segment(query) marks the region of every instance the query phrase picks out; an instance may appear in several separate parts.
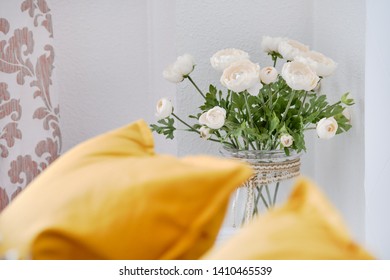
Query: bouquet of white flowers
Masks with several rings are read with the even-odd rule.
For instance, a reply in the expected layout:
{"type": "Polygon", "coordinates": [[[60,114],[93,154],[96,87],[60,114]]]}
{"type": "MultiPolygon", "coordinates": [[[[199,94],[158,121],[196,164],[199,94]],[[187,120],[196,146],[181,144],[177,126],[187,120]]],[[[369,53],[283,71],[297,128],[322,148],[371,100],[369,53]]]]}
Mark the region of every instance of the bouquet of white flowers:
{"type": "Polygon", "coordinates": [[[220,143],[225,146],[239,150],[270,150],[283,149],[287,155],[292,150],[298,152],[305,151],[304,131],[312,129],[316,129],[319,138],[328,139],[351,128],[350,117],[347,107],[354,104],[353,99],[349,98],[348,93],[343,94],[338,102],[330,105],[325,94],[320,93],[320,85],[326,77],[332,74],[336,67],[336,63],[331,59],[318,52],[310,50],[308,46],[294,40],[286,38],[273,38],[265,36],[262,41],[262,49],[272,58],[272,65],[261,68],[258,64],[251,61],[248,52],[236,49],[226,49],[218,51],[211,57],[210,61],[213,68],[222,73],[220,80],[221,85],[227,89],[223,92],[211,83],[207,92],[203,92],[189,75],[196,68],[192,55],[186,54],[178,57],[174,63],[164,70],[163,75],[168,81],[179,83],[187,78],[204,100],[196,114],[188,114],[188,118],[197,120],[191,124],[175,114],[172,104],[168,99],[163,98],[158,101],[156,115],[159,119],[157,124],[151,125],[152,130],[164,135],[168,138],[173,139],[176,128],[175,119],[183,124],[186,130],[198,134],[201,138],[220,143]],[[278,60],[285,60],[280,71],[276,70],[278,60]]]}

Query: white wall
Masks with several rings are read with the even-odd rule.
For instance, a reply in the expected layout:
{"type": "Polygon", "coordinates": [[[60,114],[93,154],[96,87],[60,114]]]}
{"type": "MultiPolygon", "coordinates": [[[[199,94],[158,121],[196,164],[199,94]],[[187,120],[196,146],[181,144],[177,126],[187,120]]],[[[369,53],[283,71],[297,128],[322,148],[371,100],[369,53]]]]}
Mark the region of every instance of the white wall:
{"type": "Polygon", "coordinates": [[[338,64],[336,72],[324,80],[322,90],[334,101],[338,101],[342,93],[349,92],[357,102],[352,108],[352,129],[347,133],[337,136],[330,140],[324,140],[318,139],[315,143],[315,150],[308,152],[316,155],[315,168],[315,180],[323,188],[330,199],[341,212],[353,234],[359,241],[364,241],[365,224],[364,191],[364,107],[365,23],[365,0],[329,0],[325,1],[315,0],[313,8],[313,21],[312,28],[313,40],[312,44],[313,48],[333,58],[338,64]]]}
{"type": "Polygon", "coordinates": [[[390,9],[390,2],[386,1],[381,1],[367,0],[367,7],[366,14],[367,18],[366,33],[366,65],[365,106],[366,110],[365,119],[365,138],[366,144],[365,155],[366,159],[365,163],[366,173],[365,183],[366,187],[366,231],[368,246],[380,257],[386,259],[390,259],[390,222],[389,218],[390,210],[390,185],[387,177],[390,173],[390,151],[387,146],[387,140],[390,139],[389,120],[387,116],[389,111],[390,97],[390,93],[388,84],[390,75],[390,39],[388,28],[390,25],[390,19],[388,13],[390,9]]]}
{"type": "MultiPolygon", "coordinates": [[[[162,94],[173,98],[175,87],[162,79],[161,73],[164,68],[176,55],[174,44],[174,1],[138,0],[97,1],[93,0],[58,0],[48,2],[53,12],[56,49],[56,64],[61,103],[61,121],[65,151],[82,141],[88,138],[141,118],[149,122],[154,121],[155,104],[162,94]]],[[[162,137],[156,137],[157,149],[161,152],[176,152],[176,142],[162,141],[162,137]]]]}

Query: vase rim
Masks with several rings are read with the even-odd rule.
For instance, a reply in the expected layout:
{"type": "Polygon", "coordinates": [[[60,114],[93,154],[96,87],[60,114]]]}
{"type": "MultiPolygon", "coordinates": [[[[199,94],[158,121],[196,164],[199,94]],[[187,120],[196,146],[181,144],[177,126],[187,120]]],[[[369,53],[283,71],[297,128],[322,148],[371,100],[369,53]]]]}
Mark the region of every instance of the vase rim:
{"type": "Polygon", "coordinates": [[[292,149],[289,149],[289,155],[286,155],[284,150],[280,149],[274,150],[242,150],[225,146],[222,146],[219,151],[221,155],[226,156],[242,159],[261,159],[278,160],[276,159],[285,160],[292,160],[300,157],[302,153],[299,153],[292,149]]]}

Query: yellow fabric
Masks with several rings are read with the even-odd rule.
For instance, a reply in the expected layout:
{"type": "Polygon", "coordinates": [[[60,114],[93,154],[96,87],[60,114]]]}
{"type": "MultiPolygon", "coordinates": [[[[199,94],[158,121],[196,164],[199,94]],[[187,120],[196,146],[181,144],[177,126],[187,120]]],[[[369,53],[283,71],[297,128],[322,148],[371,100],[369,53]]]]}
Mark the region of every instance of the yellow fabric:
{"type": "Polygon", "coordinates": [[[207,259],[271,259],[278,260],[299,259],[308,260],[319,259],[328,260],[346,259],[350,260],[359,259],[372,259],[373,257],[360,246],[352,240],[340,216],[314,184],[303,178],[298,181],[290,198],[282,207],[272,210],[258,217],[254,221],[243,228],[221,246],[214,248],[203,257],[207,259]]]}
{"type": "Polygon", "coordinates": [[[152,135],[146,123],[139,121],[130,125],[102,135],[80,144],[57,160],[23,191],[0,215],[0,234],[2,238],[0,245],[0,256],[11,249],[17,250],[21,258],[48,259],[197,259],[212,246],[221,225],[231,192],[253,174],[247,165],[233,161],[204,156],[189,157],[181,159],[175,157],[155,154],[152,135]]]}

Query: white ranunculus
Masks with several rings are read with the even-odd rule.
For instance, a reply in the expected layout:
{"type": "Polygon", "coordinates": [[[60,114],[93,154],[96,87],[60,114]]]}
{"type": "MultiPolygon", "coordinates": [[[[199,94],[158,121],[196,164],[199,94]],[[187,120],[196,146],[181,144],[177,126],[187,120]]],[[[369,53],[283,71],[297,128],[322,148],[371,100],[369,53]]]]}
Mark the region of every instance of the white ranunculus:
{"type": "Polygon", "coordinates": [[[321,53],[314,51],[308,51],[310,52],[302,53],[293,59],[296,61],[302,62],[306,64],[307,64],[315,71],[318,76],[325,77],[330,76],[335,70],[337,66],[337,65],[332,59],[325,56],[321,53]]]}
{"type": "Polygon", "coordinates": [[[185,76],[189,75],[193,70],[195,65],[194,60],[192,56],[188,54],[184,54],[184,55],[178,57],[175,62],[167,67],[163,72],[163,77],[167,80],[174,83],[178,83],[184,80],[185,76]]]}
{"type": "Polygon", "coordinates": [[[163,72],[163,77],[167,80],[173,83],[178,83],[184,80],[184,78],[182,74],[174,70],[173,64],[171,65],[169,65],[163,72]]]}
{"type": "Polygon", "coordinates": [[[316,129],[318,137],[322,139],[329,139],[335,136],[336,133],[338,128],[338,124],[334,117],[329,117],[331,118],[324,118],[320,120],[317,124],[316,129]]]}
{"type": "Polygon", "coordinates": [[[295,61],[291,61],[293,62],[288,62],[283,65],[282,72],[281,74],[283,78],[290,87],[295,90],[303,90],[310,91],[316,87],[320,79],[316,74],[308,65],[301,62],[295,61]]]}
{"type": "Polygon", "coordinates": [[[280,141],[283,147],[290,147],[293,143],[293,137],[289,134],[284,134],[280,137],[280,141]]]}
{"type": "Polygon", "coordinates": [[[227,48],[229,49],[224,49],[217,52],[210,58],[210,62],[213,68],[221,72],[228,67],[234,62],[245,59],[249,60],[249,54],[246,52],[238,49],[232,48],[227,48]]]}
{"type": "Polygon", "coordinates": [[[287,39],[289,40],[284,40],[280,42],[278,48],[278,52],[282,55],[284,59],[292,61],[296,56],[309,51],[309,47],[295,40],[287,39]]]}
{"type": "Polygon", "coordinates": [[[261,81],[265,84],[269,84],[275,82],[277,79],[278,75],[278,71],[273,67],[268,66],[270,67],[265,67],[260,70],[260,77],[261,81]]]}
{"type": "Polygon", "coordinates": [[[220,80],[221,84],[231,90],[238,93],[243,91],[254,87],[260,81],[259,76],[260,70],[260,66],[248,60],[241,60],[233,63],[227,68],[224,70],[220,80]]]}
{"type": "Polygon", "coordinates": [[[193,70],[195,65],[194,60],[194,59],[191,55],[187,54],[185,54],[183,55],[178,57],[175,62],[173,66],[173,69],[177,72],[185,76],[189,75],[193,70]]]}
{"type": "Polygon", "coordinates": [[[210,138],[211,134],[210,133],[210,128],[206,127],[207,126],[203,126],[199,129],[200,135],[201,138],[206,140],[210,138]]]}
{"type": "Polygon", "coordinates": [[[165,98],[161,98],[157,103],[156,108],[156,116],[159,120],[162,119],[169,117],[173,111],[173,107],[172,102],[165,98]]]}
{"type": "Polygon", "coordinates": [[[212,129],[218,129],[222,127],[224,125],[226,117],[226,110],[218,106],[216,106],[201,115],[199,119],[199,123],[202,125],[206,125],[208,127],[212,129]]]}
{"type": "Polygon", "coordinates": [[[285,38],[281,37],[277,37],[263,36],[262,40],[261,45],[262,50],[267,53],[276,52],[278,52],[279,44],[283,41],[288,40],[285,38]]]}

